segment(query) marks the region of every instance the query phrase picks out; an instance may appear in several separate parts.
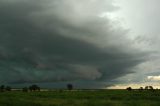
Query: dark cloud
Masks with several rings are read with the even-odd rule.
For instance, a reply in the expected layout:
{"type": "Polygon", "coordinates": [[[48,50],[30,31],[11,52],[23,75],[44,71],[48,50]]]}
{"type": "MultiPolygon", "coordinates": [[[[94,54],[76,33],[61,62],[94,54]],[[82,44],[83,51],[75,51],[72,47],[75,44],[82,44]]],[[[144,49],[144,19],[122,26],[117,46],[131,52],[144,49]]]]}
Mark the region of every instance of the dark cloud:
{"type": "Polygon", "coordinates": [[[86,81],[91,81],[94,87],[95,83],[103,83],[109,84],[112,80],[124,75],[132,72],[131,69],[144,60],[145,54],[137,49],[127,37],[128,31],[121,28],[114,28],[115,24],[111,24],[110,19],[105,19],[98,17],[99,14],[106,11],[110,12],[118,9],[112,5],[112,2],[105,0],[100,1],[96,0],[81,1],[75,0],[42,0],[27,1],[25,0],[1,0],[0,3],[0,72],[0,82],[3,83],[21,84],[26,83],[37,83],[60,82],[80,82],[84,86],[82,83],[86,81]]]}

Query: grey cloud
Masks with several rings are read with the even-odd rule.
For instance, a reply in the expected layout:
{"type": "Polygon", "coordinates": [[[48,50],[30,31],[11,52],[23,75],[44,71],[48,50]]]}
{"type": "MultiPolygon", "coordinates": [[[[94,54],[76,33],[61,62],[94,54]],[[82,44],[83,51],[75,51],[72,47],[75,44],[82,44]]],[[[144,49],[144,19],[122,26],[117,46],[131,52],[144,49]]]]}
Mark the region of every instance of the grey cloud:
{"type": "Polygon", "coordinates": [[[96,0],[81,1],[75,0],[48,0],[44,1],[40,0],[29,1],[23,0],[1,0],[0,3],[0,54],[0,82],[5,83],[19,84],[28,83],[39,83],[71,81],[72,82],[76,81],[82,83],[86,81],[90,81],[98,83],[106,82],[107,84],[114,79],[132,72],[131,69],[143,61],[145,61],[146,54],[137,49],[127,37],[127,33],[128,31],[121,28],[114,29],[115,25],[111,24],[109,19],[103,19],[97,16],[100,14],[107,11],[110,12],[115,10],[118,8],[113,6],[109,0],[104,0],[100,1],[96,0]]]}

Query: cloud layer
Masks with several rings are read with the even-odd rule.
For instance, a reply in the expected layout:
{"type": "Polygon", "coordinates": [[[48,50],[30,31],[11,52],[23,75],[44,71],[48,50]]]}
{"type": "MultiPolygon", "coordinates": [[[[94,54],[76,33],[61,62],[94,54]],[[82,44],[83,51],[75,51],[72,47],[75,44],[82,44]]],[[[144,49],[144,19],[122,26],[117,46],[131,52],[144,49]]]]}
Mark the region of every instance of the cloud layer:
{"type": "Polygon", "coordinates": [[[80,0],[82,1],[74,0],[35,0],[31,1],[23,0],[0,0],[0,15],[1,13],[0,22],[0,82],[3,83],[22,84],[25,83],[34,83],[63,82],[67,81],[73,82],[77,81],[82,83],[86,81],[90,81],[100,83],[102,82],[108,84],[113,80],[129,73],[133,73],[132,69],[140,63],[145,61],[146,52],[145,53],[137,47],[135,46],[134,41],[128,38],[128,31],[120,27],[107,18],[98,17],[99,15],[105,12],[109,12],[116,11],[118,8],[114,6],[112,0],[100,0],[102,1],[94,0],[80,0]]]}

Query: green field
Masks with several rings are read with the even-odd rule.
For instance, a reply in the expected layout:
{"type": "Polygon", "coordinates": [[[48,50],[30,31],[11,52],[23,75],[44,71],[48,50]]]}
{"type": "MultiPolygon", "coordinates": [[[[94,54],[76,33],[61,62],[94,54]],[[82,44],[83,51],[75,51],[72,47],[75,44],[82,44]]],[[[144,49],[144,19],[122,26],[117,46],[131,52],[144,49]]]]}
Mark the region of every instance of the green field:
{"type": "Polygon", "coordinates": [[[153,91],[155,92],[149,91],[136,91],[116,90],[106,90],[86,91],[60,91],[56,90],[58,91],[53,91],[33,92],[27,92],[29,93],[18,91],[4,92],[0,92],[0,106],[160,106],[160,91],[153,91]]]}

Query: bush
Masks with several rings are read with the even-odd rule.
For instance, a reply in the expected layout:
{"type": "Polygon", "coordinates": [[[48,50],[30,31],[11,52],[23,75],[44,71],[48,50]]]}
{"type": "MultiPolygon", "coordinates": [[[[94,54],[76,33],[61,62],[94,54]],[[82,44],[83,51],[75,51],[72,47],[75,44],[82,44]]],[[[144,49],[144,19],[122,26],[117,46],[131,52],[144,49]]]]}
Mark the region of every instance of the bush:
{"type": "Polygon", "coordinates": [[[36,85],[31,85],[29,88],[30,91],[40,91],[40,87],[36,85]]]}
{"type": "Polygon", "coordinates": [[[27,87],[23,87],[25,88],[22,88],[23,93],[24,92],[28,92],[28,88],[27,87]]]}
{"type": "Polygon", "coordinates": [[[0,86],[0,91],[3,92],[5,91],[5,86],[3,85],[0,86]]]}
{"type": "Polygon", "coordinates": [[[5,90],[7,91],[11,91],[11,87],[10,86],[6,86],[5,90]]]}

